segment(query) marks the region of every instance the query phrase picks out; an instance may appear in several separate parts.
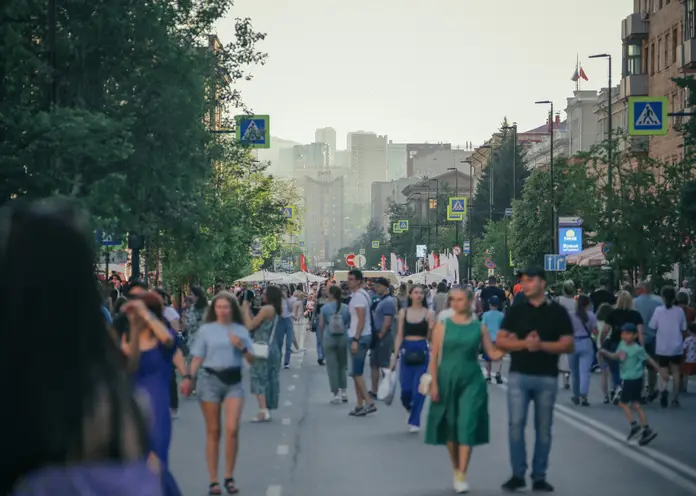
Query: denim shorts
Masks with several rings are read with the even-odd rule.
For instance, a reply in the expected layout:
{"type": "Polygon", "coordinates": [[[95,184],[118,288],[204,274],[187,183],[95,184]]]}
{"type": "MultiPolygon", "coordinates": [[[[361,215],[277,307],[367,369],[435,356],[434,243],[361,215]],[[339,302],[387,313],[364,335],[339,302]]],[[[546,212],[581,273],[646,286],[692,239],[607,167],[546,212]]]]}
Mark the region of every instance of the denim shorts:
{"type": "Polygon", "coordinates": [[[226,385],[217,377],[201,369],[196,382],[196,395],[199,401],[203,402],[220,403],[229,398],[244,398],[244,390],[241,382],[233,385],[226,385]]]}
{"type": "Polygon", "coordinates": [[[358,348],[357,353],[352,353],[351,349],[353,341],[350,341],[349,348],[349,356],[351,364],[350,371],[350,377],[359,377],[363,375],[365,366],[366,358],[372,339],[371,335],[366,336],[360,336],[358,343],[358,348]]]}

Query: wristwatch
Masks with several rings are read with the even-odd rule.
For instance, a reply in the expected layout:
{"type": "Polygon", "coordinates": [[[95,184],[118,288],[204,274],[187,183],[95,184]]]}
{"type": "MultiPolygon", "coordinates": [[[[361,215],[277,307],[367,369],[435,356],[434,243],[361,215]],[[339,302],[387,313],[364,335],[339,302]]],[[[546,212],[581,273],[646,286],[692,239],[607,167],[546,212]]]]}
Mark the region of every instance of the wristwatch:
{"type": "Polygon", "coordinates": [[[189,374],[185,374],[183,377],[183,379],[185,379],[192,380],[192,376],[189,374]]]}
{"type": "Polygon", "coordinates": [[[359,339],[355,337],[351,338],[352,343],[353,342],[357,342],[355,343],[359,342],[359,339]]]}

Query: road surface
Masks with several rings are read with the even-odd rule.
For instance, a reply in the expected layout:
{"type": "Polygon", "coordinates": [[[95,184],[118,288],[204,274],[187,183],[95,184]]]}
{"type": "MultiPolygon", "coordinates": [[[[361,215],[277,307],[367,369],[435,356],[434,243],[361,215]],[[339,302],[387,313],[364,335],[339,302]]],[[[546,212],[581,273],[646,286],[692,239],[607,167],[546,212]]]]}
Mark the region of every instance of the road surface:
{"type": "MultiPolygon", "coordinates": [[[[257,496],[443,496],[453,494],[451,487],[452,473],[444,448],[424,445],[422,435],[406,433],[406,414],[397,399],[390,408],[380,403],[377,414],[362,418],[348,417],[353,402],[342,405],[331,405],[325,368],[317,365],[312,335],[308,333],[306,341],[311,350],[293,356],[291,369],[281,371],[281,405],[270,424],[253,424],[249,422],[256,412],[256,400],[249,397],[244,409],[240,452],[236,477],[242,495],[257,496]]],[[[553,445],[548,479],[556,488],[556,494],[567,496],[622,494],[634,496],[665,494],[683,496],[696,494],[696,394],[684,396],[681,410],[662,409],[656,404],[647,406],[648,421],[659,435],[649,447],[642,448],[625,443],[627,425],[618,407],[601,405],[598,376],[592,382],[591,407],[576,407],[569,402],[570,393],[561,389],[555,416],[553,445]]],[[[182,398],[179,417],[175,422],[170,464],[185,496],[207,495],[208,479],[204,456],[204,425],[197,401],[182,398]]],[[[491,445],[475,449],[468,478],[473,494],[484,496],[502,494],[500,486],[510,475],[507,445],[506,389],[504,385],[489,385],[489,407],[491,418],[491,445]]]]}

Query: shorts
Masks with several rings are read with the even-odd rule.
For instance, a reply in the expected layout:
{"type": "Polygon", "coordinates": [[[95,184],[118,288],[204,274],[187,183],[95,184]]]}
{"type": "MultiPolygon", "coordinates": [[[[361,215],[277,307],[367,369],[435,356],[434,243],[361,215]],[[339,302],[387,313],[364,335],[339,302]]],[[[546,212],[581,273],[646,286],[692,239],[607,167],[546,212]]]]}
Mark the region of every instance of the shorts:
{"type": "MultiPolygon", "coordinates": [[[[491,361],[490,357],[486,354],[484,350],[482,348],[482,357],[484,361],[489,362],[491,361]]],[[[495,342],[496,341],[492,340],[492,345],[495,346],[495,342]]]]}
{"type": "Polygon", "coordinates": [[[683,359],[683,355],[678,355],[671,356],[659,355],[655,355],[655,359],[660,367],[665,368],[671,365],[680,365],[683,359]]]}
{"type": "Polygon", "coordinates": [[[623,404],[640,403],[642,399],[643,391],[643,378],[638,379],[622,380],[622,389],[620,398],[620,402],[623,404]]]}
{"type": "Polygon", "coordinates": [[[654,338],[653,340],[645,344],[644,348],[646,352],[651,358],[655,359],[656,356],[655,351],[655,346],[656,344],[654,338]]]}
{"type": "Polygon", "coordinates": [[[370,364],[372,368],[388,368],[391,363],[391,356],[393,352],[394,344],[394,337],[392,332],[388,332],[377,344],[370,352],[370,364]]]}
{"type": "Polygon", "coordinates": [[[229,398],[243,398],[245,395],[243,387],[241,382],[233,385],[226,385],[217,377],[201,369],[196,382],[196,396],[200,402],[220,403],[229,398]]]}
{"type": "Polygon", "coordinates": [[[352,353],[353,340],[350,341],[348,350],[350,362],[350,377],[359,377],[363,375],[365,366],[366,358],[372,339],[371,334],[366,336],[360,336],[358,343],[358,348],[357,353],[352,353]]]}

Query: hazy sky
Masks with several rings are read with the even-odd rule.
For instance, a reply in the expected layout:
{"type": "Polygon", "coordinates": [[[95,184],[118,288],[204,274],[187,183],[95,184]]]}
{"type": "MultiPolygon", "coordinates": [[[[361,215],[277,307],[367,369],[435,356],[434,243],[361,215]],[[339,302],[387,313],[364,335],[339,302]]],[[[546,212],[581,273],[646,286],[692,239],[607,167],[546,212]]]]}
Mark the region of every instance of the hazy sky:
{"type": "Polygon", "coordinates": [[[344,0],[237,0],[229,19],[220,23],[218,33],[225,42],[233,35],[233,17],[250,16],[256,28],[269,35],[260,47],[270,55],[266,66],[254,68],[255,79],[240,86],[247,103],[258,113],[271,114],[271,133],[275,136],[300,142],[312,142],[315,128],[330,126],[338,131],[338,148],[345,148],[345,133],[365,129],[387,135],[396,142],[422,142],[481,143],[495,131],[505,115],[525,130],[543,124],[547,110],[533,101],[551,99],[561,111],[574,90],[573,75],[577,54],[590,80],[580,87],[595,90],[607,84],[607,61],[587,59],[590,54],[608,52],[613,56],[614,85],[621,74],[621,20],[632,12],[633,0],[344,0]]]}

